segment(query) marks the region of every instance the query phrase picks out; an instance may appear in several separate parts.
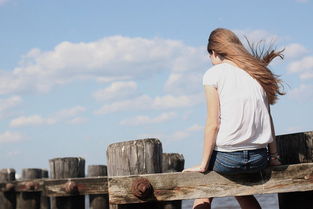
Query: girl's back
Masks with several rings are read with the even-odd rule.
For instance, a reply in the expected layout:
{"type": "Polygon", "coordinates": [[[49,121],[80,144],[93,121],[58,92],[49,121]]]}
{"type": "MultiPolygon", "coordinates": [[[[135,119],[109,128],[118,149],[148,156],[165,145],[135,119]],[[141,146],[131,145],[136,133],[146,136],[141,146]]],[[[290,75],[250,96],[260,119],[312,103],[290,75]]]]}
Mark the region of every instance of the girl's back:
{"type": "Polygon", "coordinates": [[[206,85],[211,85],[215,87],[219,93],[220,105],[220,127],[217,138],[215,150],[222,151],[233,151],[263,148],[272,140],[270,118],[268,110],[268,104],[266,94],[261,85],[246,72],[243,70],[237,67],[227,63],[223,63],[214,66],[206,72],[203,79],[203,83],[206,85]]]}

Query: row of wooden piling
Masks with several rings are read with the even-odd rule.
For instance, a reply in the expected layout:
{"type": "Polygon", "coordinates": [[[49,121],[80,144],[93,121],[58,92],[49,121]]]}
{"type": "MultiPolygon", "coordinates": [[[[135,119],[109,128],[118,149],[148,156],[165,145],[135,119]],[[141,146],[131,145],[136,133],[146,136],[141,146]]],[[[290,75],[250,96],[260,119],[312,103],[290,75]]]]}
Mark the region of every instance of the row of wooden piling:
{"type": "Polygon", "coordinates": [[[250,190],[244,195],[261,194],[253,188],[259,188],[258,185],[264,189],[263,193],[279,193],[279,209],[313,209],[313,171],[312,167],[313,157],[313,132],[298,133],[283,135],[277,137],[278,152],[284,165],[276,168],[270,181],[242,185],[247,179],[241,177],[237,183],[238,175],[231,176],[232,182],[213,172],[209,172],[208,175],[195,173],[193,174],[183,173],[159,174],[168,172],[181,171],[184,166],[184,157],[179,154],[164,154],[161,142],[157,139],[147,139],[116,143],[108,146],[107,151],[107,167],[103,165],[88,166],[88,176],[85,177],[85,160],[79,157],[71,158],[56,158],[49,161],[50,175],[47,179],[48,171],[40,169],[24,169],[22,173],[22,181],[15,181],[15,169],[0,169],[0,209],[85,209],[85,195],[89,194],[89,205],[90,209],[107,208],[127,209],[131,208],[154,209],[181,209],[181,201],[169,202],[165,201],[222,196],[214,191],[214,185],[232,197],[240,193],[239,188],[250,190]],[[140,183],[140,179],[153,182],[151,188],[142,189],[140,185],[150,185],[145,182],[140,183]],[[125,205],[108,205],[108,194],[111,203],[125,205]],[[146,191],[155,196],[144,197],[146,191]],[[127,183],[122,187],[122,179],[127,183]],[[234,192],[227,193],[227,188],[234,192]],[[217,181],[216,185],[211,181],[217,181]],[[121,178],[116,176],[126,176],[121,178]],[[205,191],[200,190],[205,187],[205,191]],[[290,164],[298,165],[287,166],[290,164]]]}
{"type": "MultiPolygon", "coordinates": [[[[157,139],[144,139],[111,144],[107,150],[107,162],[108,166],[104,165],[88,165],[88,177],[97,177],[111,175],[109,176],[159,173],[166,172],[178,172],[183,170],[184,166],[184,159],[183,155],[175,153],[162,153],[162,143],[157,139]]],[[[56,197],[48,197],[40,192],[17,192],[12,188],[8,188],[6,192],[0,192],[0,209],[84,209],[86,204],[84,195],[76,195],[77,187],[74,183],[69,182],[64,189],[72,196],[56,197]]],[[[49,160],[50,174],[49,179],[56,179],[85,178],[85,160],[80,157],[68,157],[66,158],[56,158],[49,160]]],[[[109,205],[108,194],[95,194],[89,196],[89,209],[126,208],[138,208],[138,204],[122,205],[109,205]]],[[[22,169],[21,180],[33,180],[37,179],[48,178],[48,171],[43,169],[31,168],[27,169],[22,169]]],[[[15,181],[15,169],[2,169],[0,172],[0,182],[7,182],[7,187],[11,187],[9,182],[15,181]]],[[[168,209],[181,209],[181,201],[169,201],[158,204],[157,208],[168,209]]],[[[30,190],[39,186],[37,182],[28,182],[25,186],[30,190]]],[[[145,203],[144,207],[151,208],[156,208],[156,203],[145,203]]]]}

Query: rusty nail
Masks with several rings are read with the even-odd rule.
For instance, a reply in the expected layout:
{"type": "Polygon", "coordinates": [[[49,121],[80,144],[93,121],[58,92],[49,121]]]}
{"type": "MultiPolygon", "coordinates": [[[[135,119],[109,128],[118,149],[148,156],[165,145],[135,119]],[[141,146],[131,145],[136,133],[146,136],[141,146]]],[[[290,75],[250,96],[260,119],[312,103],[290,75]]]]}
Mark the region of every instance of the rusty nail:
{"type": "Polygon", "coordinates": [[[32,182],[27,182],[25,185],[26,189],[29,190],[36,190],[40,187],[39,186],[37,182],[30,181],[32,182]]]}
{"type": "Polygon", "coordinates": [[[78,192],[78,187],[76,183],[71,181],[70,181],[66,183],[64,187],[65,191],[68,193],[74,193],[78,192]]]}
{"type": "Polygon", "coordinates": [[[140,199],[145,199],[153,194],[153,188],[148,179],[144,178],[137,178],[139,179],[135,179],[132,183],[132,188],[131,188],[133,195],[140,199]]]}
{"type": "Polygon", "coordinates": [[[313,180],[313,173],[310,174],[303,177],[305,178],[303,179],[308,180],[313,180]]]}

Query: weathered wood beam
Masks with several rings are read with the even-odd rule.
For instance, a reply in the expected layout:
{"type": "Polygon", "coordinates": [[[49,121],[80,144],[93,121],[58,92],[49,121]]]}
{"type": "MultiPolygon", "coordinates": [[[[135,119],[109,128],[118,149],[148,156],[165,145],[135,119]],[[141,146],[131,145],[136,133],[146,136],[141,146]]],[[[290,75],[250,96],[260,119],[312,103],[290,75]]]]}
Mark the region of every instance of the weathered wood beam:
{"type": "Polygon", "coordinates": [[[45,194],[48,196],[52,196],[56,197],[61,196],[85,195],[90,194],[108,194],[108,178],[106,177],[90,177],[86,178],[74,178],[68,179],[50,180],[50,179],[45,181],[45,194]]]}
{"type": "Polygon", "coordinates": [[[17,181],[5,182],[0,183],[0,191],[3,192],[13,191],[20,192],[37,192],[44,191],[44,181],[41,179],[35,179],[33,180],[21,180],[17,181]]]}
{"type": "Polygon", "coordinates": [[[215,172],[210,172],[205,174],[193,172],[179,173],[171,173],[138,175],[123,177],[109,177],[109,200],[111,204],[118,204],[139,203],[149,201],[179,200],[186,199],[192,199],[210,197],[216,197],[235,196],[256,194],[275,193],[301,191],[309,191],[313,190],[313,163],[305,163],[307,164],[285,165],[269,168],[261,174],[257,175],[241,175],[223,176],[215,172]],[[138,183],[138,179],[146,179],[151,183],[153,190],[149,196],[144,191],[147,185],[137,185],[140,191],[136,191],[140,193],[145,193],[144,197],[137,198],[132,191],[134,188],[133,182],[138,183]]]}
{"type": "Polygon", "coordinates": [[[90,177],[88,178],[78,178],[56,179],[38,179],[32,180],[14,181],[7,183],[0,183],[0,191],[4,192],[8,191],[8,187],[10,186],[10,191],[25,192],[43,192],[44,195],[57,197],[60,196],[73,196],[77,195],[98,194],[108,194],[108,177],[90,177]]]}
{"type": "Polygon", "coordinates": [[[241,195],[256,194],[275,193],[301,191],[313,191],[313,163],[303,163],[305,164],[286,165],[274,167],[267,170],[259,176],[255,175],[241,175],[223,176],[214,172],[210,172],[206,174],[196,173],[166,173],[126,176],[109,178],[109,189],[108,186],[108,177],[79,178],[57,179],[42,179],[6,182],[0,183],[0,191],[35,192],[41,191],[48,196],[68,196],[94,194],[106,194],[110,193],[110,201],[114,204],[135,203],[156,200],[162,201],[165,200],[174,200],[191,199],[205,197],[217,197],[241,195]],[[145,178],[149,180],[154,190],[153,195],[145,199],[140,199],[133,195],[131,189],[133,181],[140,178],[145,178]],[[67,188],[71,186],[74,190],[67,188]]]}

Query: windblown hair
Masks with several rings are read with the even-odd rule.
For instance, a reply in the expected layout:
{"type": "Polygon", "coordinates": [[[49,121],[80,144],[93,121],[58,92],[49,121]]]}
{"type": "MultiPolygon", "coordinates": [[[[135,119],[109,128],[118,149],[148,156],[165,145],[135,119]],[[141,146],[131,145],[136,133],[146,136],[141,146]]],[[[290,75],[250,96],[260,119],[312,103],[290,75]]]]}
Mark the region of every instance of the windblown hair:
{"type": "Polygon", "coordinates": [[[218,28],[211,32],[209,37],[207,49],[211,55],[214,51],[222,60],[225,59],[229,60],[233,62],[239,67],[247,72],[251,76],[258,81],[263,88],[267,95],[268,100],[269,104],[273,104],[277,101],[278,95],[284,95],[285,93],[281,91],[282,83],[278,76],[272,73],[268,66],[269,64],[274,58],[279,57],[283,59],[283,50],[279,51],[276,51],[271,48],[266,49],[263,47],[260,51],[257,44],[256,46],[247,41],[251,51],[251,53],[244,47],[242,43],[236,35],[231,31],[227,29],[222,28],[218,28]]]}

